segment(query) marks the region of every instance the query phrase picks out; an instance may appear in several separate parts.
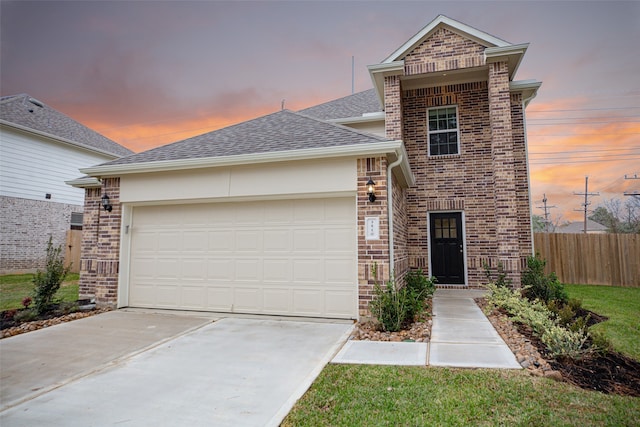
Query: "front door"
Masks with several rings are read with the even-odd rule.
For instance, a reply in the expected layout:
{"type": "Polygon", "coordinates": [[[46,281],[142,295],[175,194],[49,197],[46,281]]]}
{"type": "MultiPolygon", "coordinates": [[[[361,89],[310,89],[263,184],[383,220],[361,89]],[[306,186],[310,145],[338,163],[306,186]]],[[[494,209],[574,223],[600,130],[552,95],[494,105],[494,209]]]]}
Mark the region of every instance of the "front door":
{"type": "Polygon", "coordinates": [[[436,277],[438,284],[464,284],[464,258],[462,228],[462,215],[459,211],[452,213],[430,213],[430,242],[432,275],[436,277]]]}

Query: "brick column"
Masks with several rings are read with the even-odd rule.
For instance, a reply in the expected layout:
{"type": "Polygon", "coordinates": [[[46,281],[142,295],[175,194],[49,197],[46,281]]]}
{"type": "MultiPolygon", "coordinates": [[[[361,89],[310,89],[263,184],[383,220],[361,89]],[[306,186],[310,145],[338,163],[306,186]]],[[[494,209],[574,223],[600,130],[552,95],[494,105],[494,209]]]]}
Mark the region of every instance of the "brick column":
{"type": "Polygon", "coordinates": [[[79,295],[80,299],[89,298],[95,298],[97,305],[101,307],[115,307],[117,303],[117,295],[119,264],[121,209],[119,201],[119,178],[107,178],[103,180],[102,188],[93,188],[85,190],[85,199],[81,256],[79,295]],[[109,197],[112,207],[112,211],[108,212],[103,209],[101,199],[105,192],[109,197]]]}
{"type": "Polygon", "coordinates": [[[402,139],[402,116],[401,93],[401,87],[400,76],[389,76],[384,79],[385,128],[386,138],[392,140],[397,140],[402,139]]]}
{"type": "Polygon", "coordinates": [[[511,102],[509,88],[508,66],[506,62],[489,63],[489,82],[488,86],[491,134],[492,138],[492,159],[495,190],[495,199],[497,259],[501,262],[506,273],[516,287],[520,287],[520,268],[518,230],[518,214],[516,192],[516,176],[514,164],[514,149],[511,112],[511,102]]]}
{"type": "Polygon", "coordinates": [[[359,310],[360,316],[370,316],[369,303],[373,296],[374,286],[376,282],[382,285],[390,278],[389,253],[388,246],[387,196],[386,181],[386,170],[387,164],[386,157],[377,157],[373,158],[362,158],[357,160],[357,205],[358,227],[358,288],[359,310]],[[379,217],[380,238],[376,240],[365,240],[365,217],[379,217]],[[376,184],[375,190],[376,202],[370,202],[366,193],[366,183],[370,177],[376,184]],[[377,263],[377,277],[372,276],[371,268],[377,263]]]}

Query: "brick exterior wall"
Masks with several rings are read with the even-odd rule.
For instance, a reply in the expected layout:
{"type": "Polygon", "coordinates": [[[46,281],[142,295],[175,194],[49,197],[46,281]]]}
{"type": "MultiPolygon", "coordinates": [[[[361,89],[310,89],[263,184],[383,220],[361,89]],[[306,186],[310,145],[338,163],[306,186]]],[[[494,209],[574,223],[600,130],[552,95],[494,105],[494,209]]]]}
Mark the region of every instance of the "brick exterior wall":
{"type": "Polygon", "coordinates": [[[47,243],[51,234],[54,246],[64,246],[66,242],[66,233],[70,228],[71,212],[83,212],[83,206],[46,201],[0,196],[0,274],[12,274],[29,273],[45,268],[47,243]]]}
{"type": "Polygon", "coordinates": [[[369,316],[368,305],[373,296],[375,282],[382,284],[390,278],[388,235],[387,204],[386,174],[387,162],[385,157],[374,157],[357,159],[357,210],[358,232],[358,286],[359,312],[361,316],[369,316]],[[376,240],[365,240],[365,217],[379,217],[380,238],[376,240]],[[370,202],[366,193],[369,177],[376,183],[375,190],[376,198],[375,202],[370,202]],[[377,276],[373,277],[372,270],[373,265],[377,265],[377,276]]]}
{"type": "Polygon", "coordinates": [[[95,298],[96,304],[101,307],[115,307],[117,303],[121,217],[119,178],[108,178],[103,180],[102,189],[87,189],[85,193],[85,209],[83,229],[79,293],[80,298],[95,298]],[[104,193],[108,194],[113,208],[111,212],[104,211],[101,204],[101,198],[104,193]]]}

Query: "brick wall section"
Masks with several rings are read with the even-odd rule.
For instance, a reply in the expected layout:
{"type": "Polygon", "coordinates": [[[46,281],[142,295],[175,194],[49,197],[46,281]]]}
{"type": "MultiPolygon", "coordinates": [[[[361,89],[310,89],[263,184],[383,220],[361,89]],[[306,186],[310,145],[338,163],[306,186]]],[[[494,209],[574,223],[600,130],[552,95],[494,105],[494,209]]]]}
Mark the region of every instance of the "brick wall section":
{"type": "Polygon", "coordinates": [[[529,174],[527,156],[527,150],[524,120],[524,113],[521,94],[511,94],[511,109],[515,178],[515,187],[517,204],[519,248],[520,254],[520,271],[526,267],[526,258],[532,255],[533,239],[531,225],[531,206],[529,186],[529,174]]]}
{"type": "Polygon", "coordinates": [[[101,196],[102,192],[101,188],[87,188],[85,194],[83,224],[81,250],[79,292],[79,299],[90,299],[95,298],[96,271],[97,259],[98,235],[100,228],[99,222],[101,211],[101,196]]]}
{"type": "Polygon", "coordinates": [[[406,189],[401,187],[394,177],[392,180],[393,219],[394,239],[394,264],[393,271],[396,282],[399,287],[404,286],[404,276],[407,272],[409,268],[409,250],[407,245],[408,237],[408,223],[406,193],[406,189]]]}
{"type": "Polygon", "coordinates": [[[357,160],[357,177],[358,181],[357,190],[358,240],[358,286],[359,312],[361,316],[370,316],[368,305],[373,296],[375,282],[382,284],[390,278],[388,241],[387,200],[386,177],[387,162],[385,157],[374,157],[372,158],[361,158],[357,160]],[[380,224],[380,240],[365,240],[365,217],[378,217],[380,224]],[[375,188],[376,202],[370,202],[366,193],[366,184],[370,177],[376,184],[375,188]],[[377,277],[372,276],[372,267],[377,263],[377,277]]]}
{"type": "Polygon", "coordinates": [[[71,212],[83,212],[82,206],[49,201],[0,196],[0,274],[10,274],[31,273],[45,268],[47,243],[50,235],[54,246],[63,246],[63,255],[66,242],[66,233],[70,228],[71,212]]]}
{"type": "Polygon", "coordinates": [[[504,62],[489,63],[489,78],[488,82],[489,96],[490,122],[492,137],[492,156],[495,192],[497,258],[515,286],[520,286],[520,247],[518,231],[518,208],[516,194],[516,179],[514,147],[511,113],[511,96],[509,90],[508,65],[504,62]]]}
{"type": "MultiPolygon", "coordinates": [[[[407,189],[409,267],[428,271],[429,257],[427,213],[442,211],[464,211],[465,219],[467,252],[468,286],[475,287],[485,284],[486,279],[483,267],[485,262],[495,266],[498,262],[496,216],[503,213],[497,210],[494,189],[494,163],[489,108],[488,86],[486,81],[404,91],[403,96],[404,131],[406,147],[416,179],[416,186],[407,189]],[[427,136],[427,108],[447,105],[458,105],[460,136],[460,154],[434,157],[428,157],[427,136]]],[[[526,187],[526,177],[521,185],[526,187]]]]}
{"type": "Polygon", "coordinates": [[[484,66],[484,46],[463,37],[444,28],[440,28],[433,33],[431,37],[426,40],[405,57],[405,75],[413,75],[432,72],[438,72],[473,67],[484,66]]]}
{"type": "Polygon", "coordinates": [[[399,76],[390,76],[385,78],[384,88],[385,106],[385,135],[387,139],[394,140],[402,139],[402,125],[403,121],[401,99],[401,84],[399,76]]]}
{"type": "Polygon", "coordinates": [[[121,216],[119,178],[107,178],[103,180],[102,189],[87,189],[85,196],[85,211],[81,260],[80,298],[95,298],[97,305],[101,307],[115,307],[117,303],[121,216]],[[105,211],[101,205],[101,198],[104,193],[108,194],[113,208],[111,212],[105,211]]]}

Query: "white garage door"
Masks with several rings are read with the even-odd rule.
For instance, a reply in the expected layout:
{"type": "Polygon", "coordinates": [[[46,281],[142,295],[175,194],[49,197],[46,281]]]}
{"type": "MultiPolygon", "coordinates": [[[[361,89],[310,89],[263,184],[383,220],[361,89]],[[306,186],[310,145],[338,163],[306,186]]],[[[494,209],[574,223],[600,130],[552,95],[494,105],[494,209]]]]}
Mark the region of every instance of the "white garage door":
{"type": "Polygon", "coordinates": [[[150,206],[134,207],[131,231],[129,306],[228,312],[342,318],[357,318],[357,271],[355,202],[353,198],[316,199],[150,206]]]}

